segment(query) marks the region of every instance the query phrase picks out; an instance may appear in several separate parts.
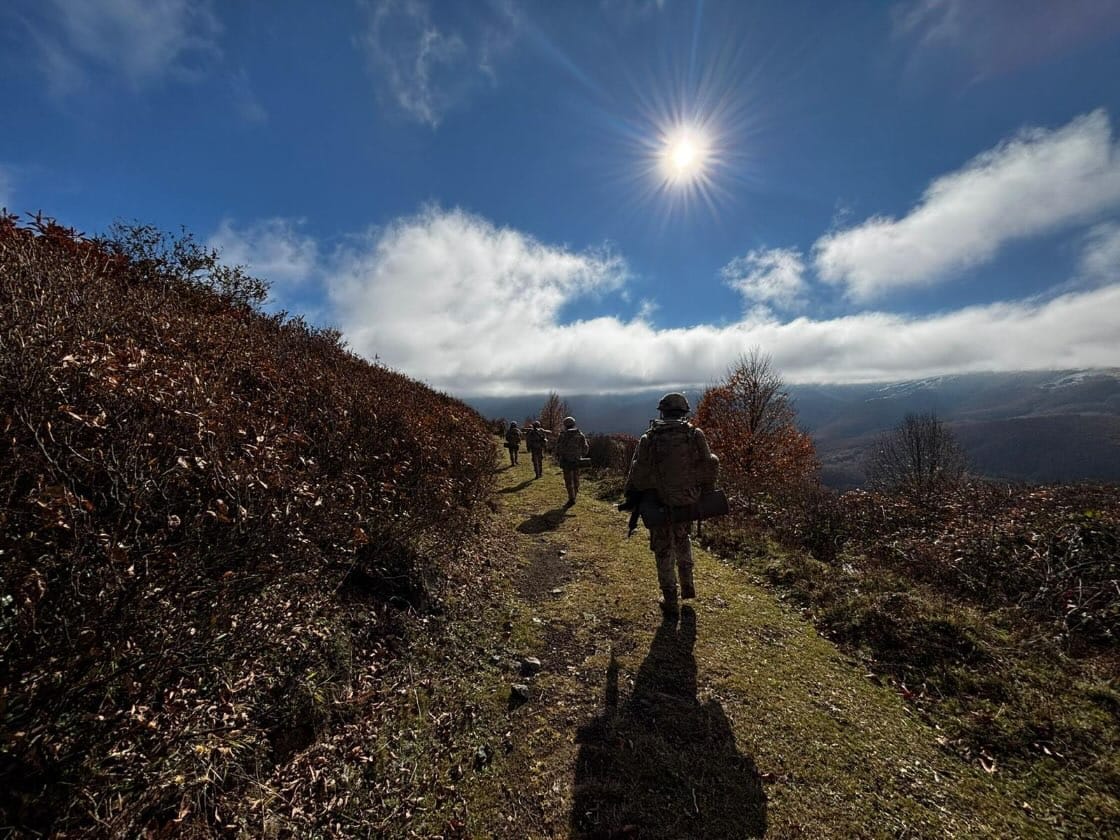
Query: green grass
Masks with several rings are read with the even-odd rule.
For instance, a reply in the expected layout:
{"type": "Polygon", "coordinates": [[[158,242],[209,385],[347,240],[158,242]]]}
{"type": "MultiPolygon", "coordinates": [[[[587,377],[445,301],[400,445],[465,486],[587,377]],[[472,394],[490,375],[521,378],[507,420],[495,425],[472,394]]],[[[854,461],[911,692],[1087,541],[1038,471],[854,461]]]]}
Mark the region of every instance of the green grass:
{"type": "Polygon", "coordinates": [[[695,640],[682,639],[680,627],[666,632],[656,607],[657,584],[644,530],[625,539],[626,518],[587,481],[576,506],[561,512],[564,493],[558,469],[548,466],[543,480],[531,481],[531,468],[525,463],[501,473],[498,513],[514,534],[512,580],[550,566],[539,558],[563,551],[566,567],[556,587],[536,586],[545,596],[525,599],[510,591],[522,643],[545,664],[533,683],[534,701],[508,715],[510,751],[468,782],[472,832],[477,836],[564,836],[581,831],[637,831],[641,837],[747,836],[764,826],[768,836],[1047,836],[1054,831],[1001,789],[998,776],[961,760],[894,687],[871,680],[863,669],[817,633],[795,605],[783,603],[743,569],[696,549],[695,640]],[[766,794],[764,803],[755,792],[759,783],[766,794]]]}
{"type": "MultiPolygon", "coordinates": [[[[377,724],[356,723],[354,740],[374,761],[361,767],[337,749],[331,758],[334,776],[355,788],[378,786],[378,837],[548,838],[553,837],[777,837],[1108,837],[1111,799],[1101,780],[1116,767],[1063,777],[1067,764],[1057,756],[1025,773],[999,759],[986,771],[978,755],[961,755],[953,732],[893,679],[871,673],[863,653],[845,653],[813,626],[806,592],[795,597],[789,584],[811,578],[812,564],[762,541],[751,546],[752,559],[723,560],[695,548],[698,598],[681,622],[664,623],[656,606],[657,578],[644,529],[626,540],[626,519],[594,482],[586,481],[577,505],[567,510],[560,471],[550,463],[536,481],[527,457],[498,473],[494,533],[484,536],[474,578],[451,590],[445,615],[414,640],[413,655],[384,675],[377,724]],[[511,708],[510,685],[524,681],[531,690],[530,702],[511,708]],[[543,661],[541,673],[523,678],[516,664],[528,655],[543,661]]],[[[1104,714],[1115,714],[1116,692],[1104,677],[1082,687],[1104,714]]],[[[842,587],[819,570],[815,586],[842,587]]]]}

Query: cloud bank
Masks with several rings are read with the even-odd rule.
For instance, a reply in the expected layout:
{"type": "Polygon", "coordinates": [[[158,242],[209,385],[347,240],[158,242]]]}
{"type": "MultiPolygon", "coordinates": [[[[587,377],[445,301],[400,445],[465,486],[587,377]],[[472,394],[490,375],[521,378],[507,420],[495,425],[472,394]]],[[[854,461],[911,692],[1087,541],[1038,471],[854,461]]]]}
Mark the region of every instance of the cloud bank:
{"type": "MultiPolygon", "coordinates": [[[[875,311],[822,320],[803,317],[785,321],[755,309],[730,325],[659,329],[647,320],[648,305],[629,319],[611,316],[565,322],[564,308],[576,299],[622,291],[630,273],[625,261],[608,249],[577,251],[548,244],[462,211],[431,209],[355,239],[327,256],[293,224],[276,219],[238,231],[224,225],[229,250],[258,274],[294,277],[305,272],[330,300],[326,318],[340,327],[353,350],[440,388],[462,396],[519,394],[552,390],[569,393],[617,392],[661,387],[702,386],[723,374],[729,362],[754,346],[762,346],[790,382],[870,382],[965,372],[1115,366],[1118,362],[1115,313],[1120,312],[1120,281],[1048,299],[1001,302],[921,318],[875,311]]],[[[1102,227],[1085,254],[1111,253],[1113,230],[1102,227]]],[[[756,259],[765,273],[767,260],[756,259]]]]}
{"type": "Polygon", "coordinates": [[[962,269],[990,260],[1006,243],[1035,236],[1090,219],[1108,209],[1120,205],[1120,144],[1114,142],[1107,113],[1101,110],[1079,117],[1057,130],[1030,129],[972,160],[962,169],[932,181],[918,205],[902,218],[874,217],[857,226],[826,235],[816,242],[813,252],[816,269],[823,280],[843,285],[853,301],[869,301],[898,288],[936,284],[962,269]]]}

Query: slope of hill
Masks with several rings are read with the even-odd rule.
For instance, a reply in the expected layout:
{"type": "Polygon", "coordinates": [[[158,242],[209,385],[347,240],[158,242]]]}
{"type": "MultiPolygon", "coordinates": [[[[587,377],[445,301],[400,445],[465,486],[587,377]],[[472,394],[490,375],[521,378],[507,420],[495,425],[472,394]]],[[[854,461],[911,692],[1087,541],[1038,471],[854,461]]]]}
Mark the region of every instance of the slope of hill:
{"type": "Polygon", "coordinates": [[[480,501],[489,495],[494,450],[482,418],[464,404],[343,351],[335,336],[252,308],[259,284],[222,266],[187,238],[173,241],[149,229],[132,229],[113,242],[90,242],[43,220],[23,229],[13,217],[0,217],[0,692],[0,825],[33,833],[54,831],[111,836],[209,836],[239,829],[252,835],[250,805],[311,744],[336,734],[360,696],[373,697],[423,615],[440,609],[445,589],[475,577],[469,570],[480,501]]]}

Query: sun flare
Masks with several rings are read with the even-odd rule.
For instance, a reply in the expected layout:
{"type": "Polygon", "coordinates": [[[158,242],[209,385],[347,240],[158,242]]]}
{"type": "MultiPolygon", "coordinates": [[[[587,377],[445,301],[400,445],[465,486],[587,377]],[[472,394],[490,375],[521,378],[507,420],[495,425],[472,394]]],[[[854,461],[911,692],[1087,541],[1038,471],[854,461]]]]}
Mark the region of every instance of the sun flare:
{"type": "Polygon", "coordinates": [[[706,141],[698,131],[685,129],[665,138],[662,155],[662,165],[665,177],[671,181],[685,183],[703,177],[708,154],[706,141]]]}

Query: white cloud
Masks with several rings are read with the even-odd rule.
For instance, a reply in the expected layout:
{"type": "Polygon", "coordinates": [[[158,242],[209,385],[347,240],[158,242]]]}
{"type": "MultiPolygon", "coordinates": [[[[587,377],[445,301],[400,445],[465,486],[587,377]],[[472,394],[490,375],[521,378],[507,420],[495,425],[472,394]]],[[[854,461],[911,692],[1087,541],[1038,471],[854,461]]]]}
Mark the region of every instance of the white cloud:
{"type": "Polygon", "coordinates": [[[564,351],[551,342],[563,306],[574,299],[619,288],[626,278],[626,265],[607,250],[580,252],[545,245],[518,231],[500,228],[463,212],[430,209],[373,234],[362,249],[351,248],[337,255],[328,280],[336,318],[353,349],[369,357],[377,354],[389,364],[440,386],[459,381],[502,382],[512,388],[565,364],[564,351]]]}
{"type": "Polygon", "coordinates": [[[1120,222],[1107,222],[1094,227],[1088,234],[1081,259],[1081,273],[1087,278],[1099,281],[1115,282],[1120,281],[1120,222]]]}
{"type": "Polygon", "coordinates": [[[966,267],[988,260],[1006,243],[1084,221],[1120,203],[1120,145],[1114,142],[1107,113],[1100,110],[1081,116],[1057,130],[1030,129],[972,160],[962,169],[934,180],[926,190],[920,203],[903,218],[874,217],[857,226],[823,236],[814,246],[815,265],[823,280],[846,284],[848,294],[855,300],[869,300],[897,287],[928,285],[966,267]]]}
{"type": "Polygon", "coordinates": [[[786,322],[755,310],[732,325],[658,329],[648,320],[648,307],[631,320],[603,317],[564,323],[563,308],[578,297],[619,290],[628,275],[624,261],[608,252],[578,252],[550,245],[459,211],[429,210],[386,227],[333,255],[326,272],[334,319],[355,351],[458,395],[501,395],[555,390],[574,394],[704,384],[723,374],[729,361],[756,344],[771,354],[789,382],[849,382],[891,380],[959,372],[1116,366],[1120,361],[1114,314],[1120,311],[1120,283],[1051,299],[998,303],[921,318],[871,312],[828,320],[797,319],[786,322]]]}
{"type": "Polygon", "coordinates": [[[744,257],[737,257],[721,269],[720,275],[728,285],[740,293],[748,304],[772,305],[785,310],[795,309],[802,305],[807,287],[804,277],[805,266],[800,252],[795,249],[754,249],[744,257]]]}
{"type": "Polygon", "coordinates": [[[239,230],[230,219],[223,220],[218,229],[208,240],[208,246],[219,249],[225,264],[244,266],[250,275],[270,281],[273,301],[284,305],[297,290],[311,283],[321,282],[322,267],[318,244],[313,238],[299,232],[299,220],[275,218],[255,222],[239,230]]]}
{"type": "Polygon", "coordinates": [[[208,0],[48,0],[28,23],[33,38],[39,49],[52,90],[57,94],[69,94],[84,86],[90,69],[105,70],[121,75],[136,89],[159,81],[168,76],[193,77],[221,55],[217,42],[221,28],[208,0]]]}
{"type": "Polygon", "coordinates": [[[378,0],[369,4],[368,27],[356,40],[367,55],[371,68],[390,96],[403,111],[417,121],[435,128],[448,110],[466,100],[475,89],[485,82],[493,83],[497,79],[496,66],[499,59],[511,46],[520,23],[515,7],[509,4],[492,3],[487,7],[473,7],[469,28],[455,29],[437,24],[433,19],[431,8],[425,0],[378,0]]]}

